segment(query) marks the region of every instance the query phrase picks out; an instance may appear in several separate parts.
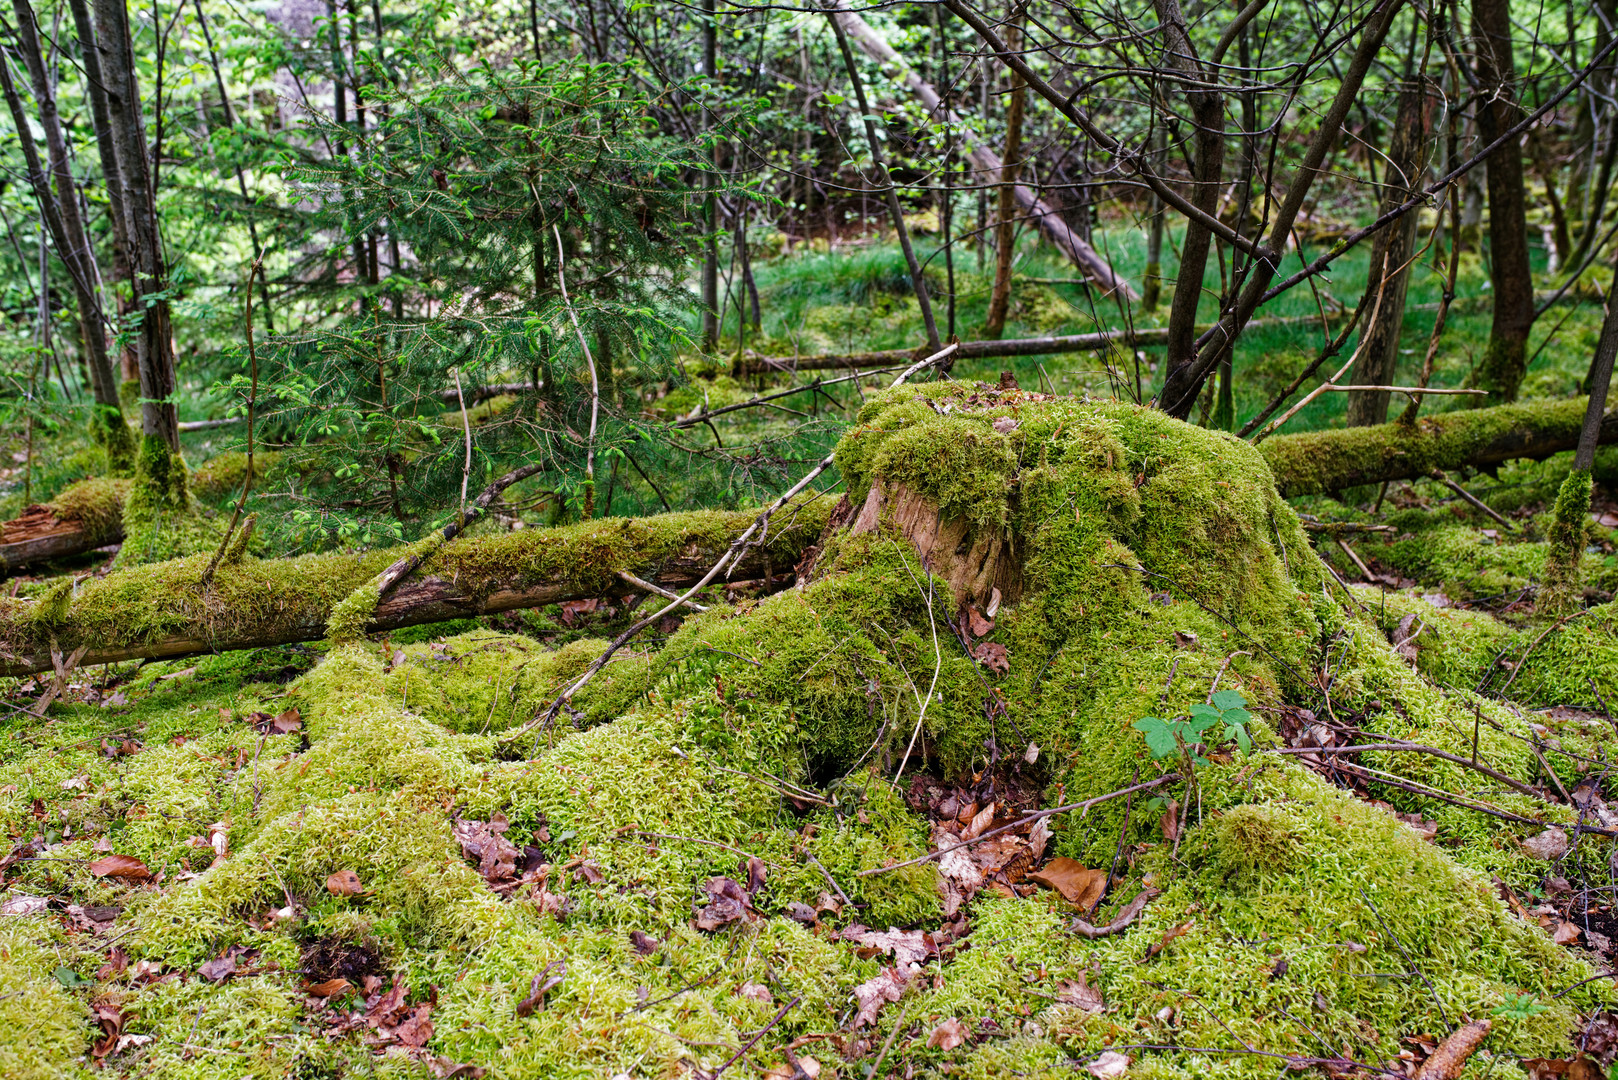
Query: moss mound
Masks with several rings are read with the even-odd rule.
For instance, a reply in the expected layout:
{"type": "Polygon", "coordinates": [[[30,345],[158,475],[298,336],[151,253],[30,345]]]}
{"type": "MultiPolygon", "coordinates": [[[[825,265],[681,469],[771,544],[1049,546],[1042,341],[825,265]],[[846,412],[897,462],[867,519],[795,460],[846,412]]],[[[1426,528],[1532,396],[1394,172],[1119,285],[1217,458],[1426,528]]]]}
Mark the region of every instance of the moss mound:
{"type": "MultiPolygon", "coordinates": [[[[104,1069],[125,1076],[446,1074],[467,1063],[498,1077],[712,1074],[790,1076],[789,1060],[813,1057],[825,1076],[859,1076],[892,1034],[888,1067],[901,1074],[1063,1075],[1112,1046],[1150,1077],[1273,1076],[1280,1055],[1394,1059],[1405,1043],[1531,995],[1541,1011],[1498,1027],[1474,1068],[1516,1076],[1512,1055],[1566,1057],[1578,1015],[1611,999],[1593,970],[1502,904],[1488,874],[1519,885],[1544,873],[1517,841],[1572,814],[1517,794],[1485,796],[1524,821],[1483,816],[1416,792],[1370,786],[1399,810],[1438,821],[1438,842],[1269,748],[1304,704],[1382,734],[1458,748],[1480,716],[1480,756],[1525,783],[1536,768],[1525,718],[1428,677],[1495,632],[1485,625],[1420,671],[1392,649],[1377,614],[1331,584],[1259,456],[1240,442],[1134,408],[949,384],[896,390],[868,403],[838,452],[850,499],[800,588],[690,618],[659,653],[611,664],[552,726],[530,725],[599,643],[563,647],[486,631],[401,647],[347,640],[286,688],[229,657],[198,662],[188,710],[156,673],[124,713],[73,705],[47,721],[0,720],[0,793],[0,819],[19,837],[52,830],[52,858],[17,862],[11,888],[89,907],[111,901],[133,965],[72,991],[51,991],[32,956],[20,970],[40,1014],[86,1054],[89,1000],[115,1000],[140,1043],[107,1056],[104,1069]],[[1067,931],[1077,910],[1008,872],[949,919],[940,861],[925,861],[945,817],[926,787],[961,785],[998,804],[995,821],[1111,792],[1183,766],[1153,757],[1133,722],[1204,703],[1218,685],[1250,703],[1257,754],[1210,750],[1192,790],[1179,783],[1050,818],[1052,854],[1118,870],[1097,925],[1145,888],[1157,893],[1127,931],[1094,940],[1067,931]],[[916,974],[852,924],[925,930],[916,974]],[[88,871],[98,846],[140,858],[163,882],[120,882],[88,871]],[[138,753],[108,755],[103,742],[130,733],[145,741],[138,753]],[[292,731],[251,715],[299,710],[292,731]],[[956,560],[995,551],[993,575],[956,560]],[[236,972],[218,981],[201,970],[228,957],[236,972]],[[994,582],[986,599],[950,582],[994,582]],[[397,976],[397,1012],[382,996],[397,976]]],[[[88,974],[105,960],[105,939],[89,932],[58,943],[59,915],[8,916],[6,933],[88,974]]],[[[1361,755],[1381,776],[1480,799],[1478,776],[1439,758],[1361,755]]],[[[1601,840],[1586,835],[1581,856],[1606,860],[1601,840]]],[[[0,1062],[22,1043],[0,1026],[0,1062]]],[[[347,590],[380,567],[349,567],[347,590]]]]}

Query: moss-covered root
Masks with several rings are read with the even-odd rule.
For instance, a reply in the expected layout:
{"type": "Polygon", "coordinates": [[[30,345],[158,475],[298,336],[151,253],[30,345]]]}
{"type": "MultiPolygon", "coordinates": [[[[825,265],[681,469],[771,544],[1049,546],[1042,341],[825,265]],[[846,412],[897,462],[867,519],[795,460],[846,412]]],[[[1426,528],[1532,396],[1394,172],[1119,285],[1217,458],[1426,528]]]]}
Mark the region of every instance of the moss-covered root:
{"type": "Polygon", "coordinates": [[[143,435],[133,483],[124,506],[124,542],[114,562],[116,570],[169,560],[216,549],[221,539],[223,525],[203,516],[190,494],[188,472],[182,456],[159,436],[143,435]]]}
{"type": "Polygon", "coordinates": [[[1590,471],[1574,470],[1569,475],[1559,491],[1549,532],[1549,547],[1546,557],[1542,586],[1536,602],[1536,610],[1543,614],[1561,616],[1582,606],[1580,567],[1589,528],[1589,513],[1592,495],[1592,477],[1590,471]]]}

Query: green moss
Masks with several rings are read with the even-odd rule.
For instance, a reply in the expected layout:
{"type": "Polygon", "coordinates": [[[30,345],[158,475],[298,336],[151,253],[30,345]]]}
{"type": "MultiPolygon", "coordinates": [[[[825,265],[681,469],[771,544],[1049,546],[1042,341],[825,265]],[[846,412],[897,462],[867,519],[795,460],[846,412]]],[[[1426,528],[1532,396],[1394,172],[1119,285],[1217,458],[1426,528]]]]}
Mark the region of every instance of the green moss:
{"type": "Polygon", "coordinates": [[[1232,808],[1220,817],[1213,826],[1215,836],[1211,860],[1221,869],[1239,879],[1251,879],[1284,873],[1291,869],[1299,853],[1299,839],[1291,822],[1280,808],[1248,804],[1232,808]]]}
{"type": "Polygon", "coordinates": [[[107,472],[110,477],[128,477],[135,468],[137,452],[137,439],[118,407],[92,406],[91,439],[105,449],[107,461],[107,472]]]}
{"type": "MultiPolygon", "coordinates": [[[[215,456],[199,466],[190,476],[190,489],[198,498],[208,502],[232,499],[239,493],[246,474],[247,454],[239,451],[230,451],[215,456]]],[[[284,464],[284,456],[281,452],[259,450],[254,453],[254,468],[256,481],[261,483],[275,477],[284,464]]]]}
{"type": "Polygon", "coordinates": [[[1589,519],[1592,491],[1592,477],[1589,471],[1575,470],[1569,473],[1558,494],[1548,535],[1549,544],[1545,564],[1543,585],[1536,601],[1536,610],[1543,614],[1554,616],[1565,614],[1583,607],[1580,568],[1590,524],[1589,519]]]}
{"type": "Polygon", "coordinates": [[[123,511],[132,483],[128,479],[95,478],[82,481],[63,490],[47,505],[59,520],[78,522],[89,534],[94,547],[117,541],[123,535],[123,511]]]}
{"type": "Polygon", "coordinates": [[[221,539],[223,525],[200,516],[189,490],[187,468],[179,452],[171,450],[160,436],[142,436],[132,487],[124,505],[124,542],[113,564],[120,569],[154,563],[216,549],[221,539]]]}
{"type": "Polygon", "coordinates": [[[15,1080],[59,1080],[90,1075],[84,1064],[85,1051],[92,1037],[88,1011],[52,974],[61,965],[54,952],[36,941],[50,936],[43,926],[51,915],[0,918],[0,1074],[15,1080]]]}

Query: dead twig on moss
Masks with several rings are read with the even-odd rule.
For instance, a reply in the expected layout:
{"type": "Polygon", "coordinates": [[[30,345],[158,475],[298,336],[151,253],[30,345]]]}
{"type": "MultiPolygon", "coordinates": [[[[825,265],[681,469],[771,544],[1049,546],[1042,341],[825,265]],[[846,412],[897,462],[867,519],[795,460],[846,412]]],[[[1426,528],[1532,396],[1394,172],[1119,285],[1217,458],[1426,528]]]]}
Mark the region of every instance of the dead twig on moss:
{"type": "Polygon", "coordinates": [[[1159,890],[1148,887],[1143,889],[1107,924],[1098,927],[1082,918],[1075,918],[1068,928],[1069,932],[1088,940],[1096,940],[1123,932],[1137,921],[1150,901],[1160,894],[1159,890]]]}
{"type": "Polygon", "coordinates": [[[1543,802],[1549,802],[1542,793],[1530,786],[1478,762],[1423,744],[1404,742],[1381,742],[1340,747],[1290,747],[1276,748],[1268,752],[1280,754],[1339,754],[1369,751],[1402,751],[1419,753],[1443,759],[1479,773],[1506,785],[1518,793],[1543,802]]]}
{"type": "Polygon", "coordinates": [[[794,997],[779,1010],[773,1019],[761,1028],[729,1058],[712,1073],[708,1075],[707,1080],[715,1080],[757,1043],[769,1031],[779,1024],[788,1012],[802,1001],[802,996],[794,997]]]}

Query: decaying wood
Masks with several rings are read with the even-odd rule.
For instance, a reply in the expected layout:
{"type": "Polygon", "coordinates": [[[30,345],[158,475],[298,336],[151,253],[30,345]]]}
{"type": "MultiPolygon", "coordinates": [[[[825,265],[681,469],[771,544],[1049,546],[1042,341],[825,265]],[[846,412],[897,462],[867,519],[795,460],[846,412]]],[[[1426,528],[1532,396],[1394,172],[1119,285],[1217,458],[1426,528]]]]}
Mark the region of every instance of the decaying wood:
{"type": "Polygon", "coordinates": [[[937,504],[903,487],[876,479],[849,528],[852,535],[874,532],[883,520],[888,520],[908,538],[931,573],[947,581],[959,602],[987,609],[997,591],[1004,603],[1016,603],[1022,592],[1022,564],[1011,533],[1003,527],[975,526],[964,518],[945,519],[940,513],[937,504]]]}
{"type": "Polygon", "coordinates": [[[73,512],[71,505],[57,502],[30,505],[16,518],[0,523],[0,573],[9,573],[27,564],[79,554],[105,545],[119,542],[123,536],[121,519],[122,505],[129,484],[108,484],[101,494],[109,501],[106,506],[98,507],[100,523],[88,521],[73,512]]]}
{"type": "MultiPolygon", "coordinates": [[[[0,675],[22,675],[54,670],[51,652],[84,649],[79,664],[86,666],[136,659],[163,659],[323,639],[333,608],[395,560],[396,550],[244,562],[220,567],[209,590],[200,585],[207,556],[143,567],[79,583],[73,593],[58,600],[0,599],[0,675]]],[[[655,519],[601,519],[588,525],[457,540],[444,548],[379,603],[368,627],[372,632],[622,593],[616,572],[623,569],[664,588],[683,589],[697,582],[758,515],[746,512],[665,514],[655,519]],[[616,563],[609,552],[628,552],[616,563]]],[[[832,501],[812,498],[789,504],[778,516],[769,536],[749,547],[734,563],[735,578],[764,577],[771,569],[790,567],[821,534],[832,501]]]]}
{"type": "MultiPolygon", "coordinates": [[[[1514,459],[1540,460],[1577,447],[1587,401],[1579,398],[1557,402],[1504,405],[1486,409],[1456,411],[1418,419],[1409,425],[1396,422],[1372,427],[1323,431],[1271,437],[1258,448],[1273,470],[1279,491],[1286,497],[1326,493],[1363,485],[1429,476],[1434,469],[1449,470],[1468,466],[1486,471],[1514,459]]],[[[1600,427],[1601,444],[1618,443],[1618,412],[1608,411],[1600,427]]]]}

